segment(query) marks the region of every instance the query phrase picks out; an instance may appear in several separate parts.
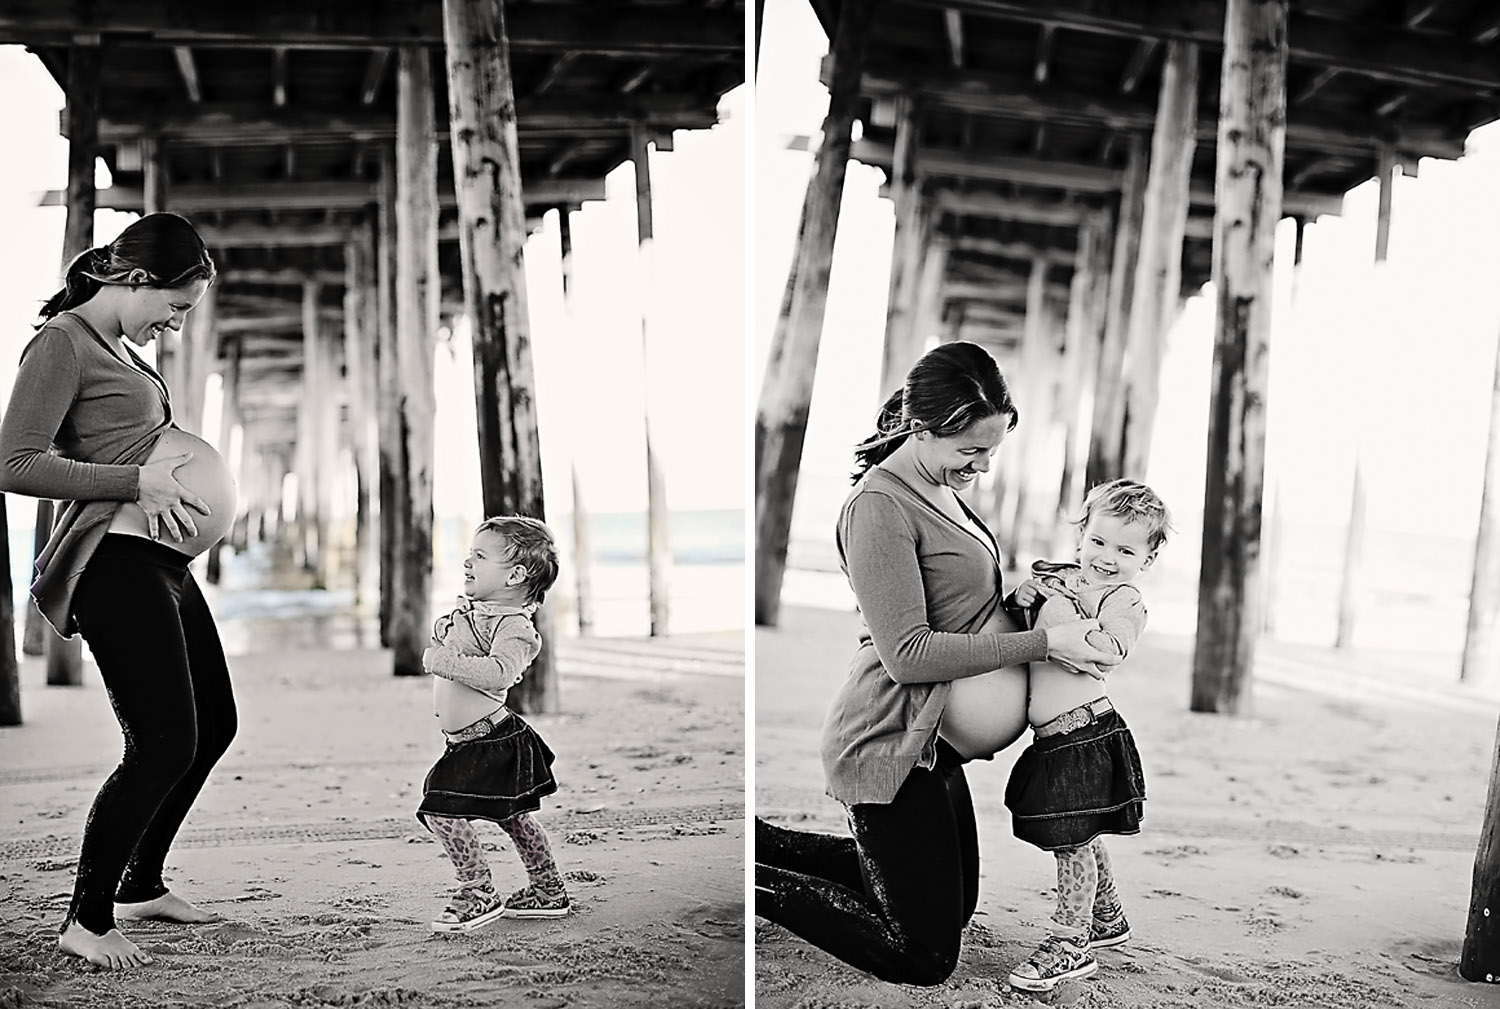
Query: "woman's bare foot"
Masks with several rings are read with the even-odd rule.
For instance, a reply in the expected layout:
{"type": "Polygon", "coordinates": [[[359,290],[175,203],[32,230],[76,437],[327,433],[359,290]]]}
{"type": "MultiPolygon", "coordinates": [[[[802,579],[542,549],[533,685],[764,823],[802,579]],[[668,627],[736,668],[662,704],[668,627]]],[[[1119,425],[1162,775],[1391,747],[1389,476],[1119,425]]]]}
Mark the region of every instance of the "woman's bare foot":
{"type": "Polygon", "coordinates": [[[154,963],[154,959],[125,937],[115,928],[102,935],[92,933],[74,920],[59,937],[59,946],[63,951],[109,969],[120,969],[154,963]]]}
{"type": "Polygon", "coordinates": [[[115,903],[115,917],[136,920],[160,920],[184,923],[209,923],[223,920],[221,915],[201,909],[171,891],[150,901],[135,903],[115,903]]]}

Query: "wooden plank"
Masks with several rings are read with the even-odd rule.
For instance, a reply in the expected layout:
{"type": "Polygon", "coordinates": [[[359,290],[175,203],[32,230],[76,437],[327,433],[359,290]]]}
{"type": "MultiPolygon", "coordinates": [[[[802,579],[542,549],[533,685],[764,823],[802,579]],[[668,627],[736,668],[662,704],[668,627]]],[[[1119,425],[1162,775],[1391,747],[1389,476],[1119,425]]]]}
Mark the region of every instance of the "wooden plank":
{"type": "Polygon", "coordinates": [[[1138,40],[1123,71],[1119,89],[1122,94],[1130,94],[1134,92],[1151,59],[1159,48],[1161,44],[1160,40],[1147,38],[1138,40]]]}
{"type": "MultiPolygon", "coordinates": [[[[899,63],[883,62],[873,65],[862,81],[861,91],[869,97],[880,97],[906,90],[929,106],[956,110],[983,117],[1044,121],[1052,124],[1142,132],[1154,127],[1155,103],[1128,96],[1095,94],[1050,84],[1044,88],[1009,77],[970,70],[918,70],[899,63]]],[[[1295,121],[1286,125],[1288,144],[1327,153],[1372,153],[1383,143],[1393,144],[1400,151],[1453,160],[1463,155],[1467,132],[1433,125],[1391,123],[1374,116],[1329,113],[1319,115],[1316,122],[1295,121]]],[[[1198,120],[1199,140],[1212,140],[1216,135],[1216,118],[1204,113],[1198,120]]]]}
{"type": "Polygon", "coordinates": [[[1247,708],[1255,642],[1260,629],[1258,614],[1268,346],[1273,296],[1273,263],[1285,137],[1288,0],[1228,0],[1220,92],[1221,126],[1217,156],[1220,201],[1216,220],[1213,277],[1217,294],[1206,491],[1190,707],[1192,711],[1238,713],[1247,708]]]}
{"type": "MultiPolygon", "coordinates": [[[[442,12],[437,3],[411,3],[406,0],[372,0],[353,6],[345,0],[264,0],[254,5],[199,5],[185,18],[175,0],[97,0],[86,5],[57,4],[54,0],[9,0],[0,11],[0,43],[32,44],[70,39],[75,33],[112,33],[112,45],[186,45],[209,47],[367,48],[377,46],[440,46],[443,39],[442,12]]],[[[664,14],[660,9],[632,5],[602,6],[577,0],[519,5],[510,23],[511,47],[517,51],[568,51],[648,59],[735,56],[743,52],[744,34],[742,10],[681,7],[664,14]]]]}
{"type": "MultiPolygon", "coordinates": [[[[443,0],[446,66],[452,121],[452,152],[459,204],[465,309],[472,326],[482,503],[485,516],[519,514],[545,519],[535,380],[523,259],[525,229],[510,47],[507,34],[509,5],[500,0],[443,0]]],[[[544,649],[511,696],[523,712],[556,711],[559,706],[551,607],[535,614],[544,649]]]]}
{"type": "Polygon", "coordinates": [[[396,175],[396,271],[395,282],[398,418],[397,449],[404,474],[404,498],[394,503],[405,526],[396,563],[390,637],[396,675],[423,675],[421,657],[429,638],[433,523],[432,470],[434,450],[434,340],[438,325],[439,277],[437,266],[437,158],[431,54],[424,48],[403,45],[398,52],[396,175]]]}
{"type": "MultiPolygon", "coordinates": [[[[279,285],[300,287],[310,279],[325,286],[346,284],[346,272],[339,270],[305,270],[294,268],[230,268],[219,271],[216,281],[227,289],[237,285],[279,285]]],[[[349,244],[358,242],[358,237],[350,237],[349,244]]]]}
{"type": "Polygon", "coordinates": [[[965,63],[964,25],[962,12],[952,8],[947,8],[943,11],[945,36],[947,43],[950,65],[955,68],[962,68],[965,63]]]}
{"type": "Polygon", "coordinates": [[[1181,272],[1196,135],[1189,125],[1197,120],[1199,51],[1195,44],[1174,41],[1167,44],[1142,213],[1141,242],[1134,274],[1134,293],[1127,336],[1126,421],[1123,457],[1123,475],[1140,481],[1145,479],[1159,394],[1160,373],[1167,328],[1174,317],[1181,287],[1181,272]]]}
{"type": "MultiPolygon", "coordinates": [[[[1364,442],[1357,425],[1349,518],[1346,528],[1346,539],[1343,559],[1334,647],[1347,650],[1352,647],[1363,584],[1363,561],[1366,519],[1366,492],[1364,484],[1365,452],[1364,442]]],[[[1383,267],[1387,259],[1391,218],[1394,163],[1393,153],[1387,148],[1377,160],[1378,200],[1374,258],[1375,268],[1372,275],[1372,295],[1376,294],[1385,279],[1383,267]]]]}
{"type": "Polygon", "coordinates": [[[1123,473],[1123,436],[1125,421],[1125,386],[1124,363],[1135,290],[1133,279],[1141,241],[1147,173],[1147,157],[1143,138],[1133,135],[1129,139],[1126,182],[1122,191],[1111,264],[1104,332],[1099,353],[1085,482],[1086,488],[1121,477],[1123,473]]]}
{"type": "MultiPolygon", "coordinates": [[[[100,141],[107,144],[130,143],[148,134],[174,138],[189,146],[222,145],[264,145],[282,142],[319,140],[388,141],[395,137],[395,125],[390,117],[356,105],[322,108],[299,105],[278,107],[274,103],[220,102],[201,105],[179,104],[145,110],[107,107],[100,119],[100,141]]],[[[664,129],[709,127],[718,121],[712,103],[700,94],[684,92],[614,94],[568,91],[520,98],[517,103],[518,129],[523,137],[596,135],[604,137],[625,135],[633,123],[644,122],[664,129]]],[[[445,117],[438,132],[446,140],[448,125],[445,117]]]]}
{"type": "Polygon", "coordinates": [[[945,189],[938,189],[932,193],[932,205],[937,211],[959,215],[990,217],[1026,223],[1065,227],[1076,226],[1091,212],[1091,208],[1076,204],[1045,204],[1028,199],[1008,197],[986,192],[968,192],[945,189]]]}
{"type": "MultiPolygon", "coordinates": [[[[173,210],[185,214],[213,211],[280,210],[358,210],[373,205],[377,195],[375,185],[357,181],[287,181],[260,183],[184,183],[174,187],[171,196],[173,210]]],[[[580,180],[538,179],[526,197],[530,206],[544,209],[564,203],[579,203],[606,198],[606,186],[603,178],[580,180]]],[[[140,211],[145,209],[145,193],[138,187],[115,186],[98,192],[99,207],[108,209],[140,211]]],[[[44,192],[38,206],[60,206],[65,197],[59,190],[44,192]]],[[[449,194],[437,202],[440,209],[456,208],[456,197],[449,194]]]]}
{"type": "Polygon", "coordinates": [[[202,89],[194,55],[191,47],[185,45],[173,46],[173,57],[189,101],[195,104],[202,102],[202,89]]]}
{"type": "Polygon", "coordinates": [[[1075,248],[1045,247],[1022,241],[1007,241],[971,235],[955,235],[947,237],[953,250],[972,252],[995,257],[1029,261],[1038,257],[1043,257],[1054,263],[1072,262],[1076,254],[1075,248]]]}
{"type": "MultiPolygon", "coordinates": [[[[648,502],[648,577],[650,604],[650,632],[653,637],[669,633],[669,575],[671,567],[669,540],[669,513],[667,504],[664,472],[658,459],[651,431],[651,406],[648,380],[645,411],[648,502]]],[[[631,154],[635,169],[639,267],[642,296],[642,336],[643,374],[650,374],[649,350],[654,311],[654,231],[647,134],[642,127],[632,133],[631,154]]]]}
{"type": "Polygon", "coordinates": [[[790,306],[779,316],[757,407],[755,439],[756,497],[755,623],[774,626],[778,619],[790,526],[823,321],[840,205],[849,154],[852,124],[861,103],[859,87],[863,57],[874,6],[873,0],[843,0],[831,43],[832,76],[829,101],[813,175],[807,188],[790,281],[790,306]]]}
{"type": "Polygon", "coordinates": [[[360,88],[360,103],[365,106],[372,106],[377,98],[389,61],[391,51],[390,47],[382,46],[371,49],[360,88]]]}
{"type": "Polygon", "coordinates": [[[879,388],[881,402],[902,384],[907,372],[921,354],[913,344],[916,337],[913,321],[917,285],[922,254],[926,239],[921,201],[922,178],[919,172],[920,109],[905,95],[896,98],[896,142],[890,165],[890,191],[895,217],[879,388]]]}
{"type": "MultiPolygon", "coordinates": [[[[1290,59],[1300,64],[1328,67],[1380,80],[1490,92],[1500,87],[1500,65],[1484,47],[1463,40],[1389,27],[1373,19],[1340,20],[1299,11],[1292,14],[1287,29],[1290,59]]],[[[1222,48],[1227,3],[1162,4],[1156,0],[1115,0],[1102,4],[1095,0],[1050,0],[1045,5],[1021,0],[913,0],[917,5],[954,8],[973,13],[1037,24],[1054,24],[1074,30],[1134,38],[1143,37],[1194,42],[1213,52],[1222,48]]]]}

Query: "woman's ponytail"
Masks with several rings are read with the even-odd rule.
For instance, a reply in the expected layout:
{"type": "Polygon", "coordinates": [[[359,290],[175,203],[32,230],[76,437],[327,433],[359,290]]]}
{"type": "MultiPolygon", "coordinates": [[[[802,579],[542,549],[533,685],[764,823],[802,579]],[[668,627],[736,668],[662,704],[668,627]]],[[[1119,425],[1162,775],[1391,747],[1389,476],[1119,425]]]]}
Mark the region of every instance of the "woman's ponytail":
{"type": "Polygon", "coordinates": [[[890,456],[911,433],[912,429],[904,413],[904,389],[897,389],[882,406],[877,417],[875,433],[855,447],[856,468],[851,479],[856,483],[872,467],[890,456]]]}
{"type": "Polygon", "coordinates": [[[64,286],[40,308],[37,329],[61,312],[69,310],[91,299],[104,285],[98,278],[108,267],[110,255],[107,248],[97,247],[86,250],[71,261],[65,273],[64,286]]]}

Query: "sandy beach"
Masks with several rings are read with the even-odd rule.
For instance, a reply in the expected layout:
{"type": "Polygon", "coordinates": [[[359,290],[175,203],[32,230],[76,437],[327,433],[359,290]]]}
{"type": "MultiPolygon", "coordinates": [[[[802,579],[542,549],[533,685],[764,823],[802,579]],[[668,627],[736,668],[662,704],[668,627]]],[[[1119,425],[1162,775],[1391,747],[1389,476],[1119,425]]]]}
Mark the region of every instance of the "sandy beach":
{"type": "MultiPolygon", "coordinates": [[[[1100,972],[1041,997],[1010,989],[1005,974],[1039,942],[1053,903],[1054,867],[1049,855],[1013,839],[1002,790],[1022,744],[967,769],[979,816],[983,869],[979,909],[967,932],[959,968],[946,984],[929,989],[889,985],[847,967],[776,926],[756,921],[756,1005],[762,1009],[935,1006],[971,1009],[1049,1004],[1083,1008],[1291,1006],[1329,1008],[1500,1006],[1500,988],[1465,982],[1456,973],[1500,707],[1496,699],[1371,655],[1340,656],[1325,648],[1262,641],[1250,717],[1189,714],[1190,637],[1150,630],[1111,685],[1110,694],[1134,730],[1146,769],[1148,797],[1142,833],[1108,842],[1135,937],[1123,946],[1099,951],[1100,972]]],[[[784,609],[781,628],[757,630],[755,809],[775,822],[811,829],[846,832],[842,808],[824,795],[816,744],[823,714],[844,675],[857,636],[858,618],[847,610],[795,606],[784,609]]]]}
{"type": "MultiPolygon", "coordinates": [[[[741,636],[737,631],[669,638],[567,639],[559,646],[563,713],[531,719],[556,752],[559,789],[539,815],[570,888],[575,913],[559,921],[501,921],[468,936],[434,936],[428,926],[454,880],[440,847],[412,816],[425,772],[440,751],[426,678],[395,678],[388,653],[373,649],[324,650],[294,644],[310,635],[261,619],[250,635],[266,649],[230,658],[241,715],[240,732],[189,816],[168,863],[168,883],[226,920],[204,926],[129,923],[127,933],[158,959],[154,966],[117,974],[60,954],[54,939],[68,901],[86,807],[118,755],[120,737],[95,669],[86,666],[83,688],[47,688],[39,658],[23,662],[23,726],[0,731],[0,1007],[150,1007],[479,1006],[592,1007],[741,1006],[744,987],[744,687],[741,636]]],[[[524,884],[524,874],[502,831],[480,825],[498,885],[505,892],[524,884]]]]}

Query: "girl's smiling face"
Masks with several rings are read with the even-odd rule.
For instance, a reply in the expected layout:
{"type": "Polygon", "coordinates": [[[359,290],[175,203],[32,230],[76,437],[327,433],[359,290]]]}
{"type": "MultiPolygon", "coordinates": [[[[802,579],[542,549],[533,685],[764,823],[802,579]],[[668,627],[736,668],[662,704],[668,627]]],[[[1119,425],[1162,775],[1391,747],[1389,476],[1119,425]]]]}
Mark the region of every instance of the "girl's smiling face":
{"type": "Polygon", "coordinates": [[[958,434],[942,436],[920,431],[915,434],[917,461],[935,483],[960,491],[965,490],[980,473],[988,472],[991,458],[1007,435],[1011,414],[1002,413],[989,416],[975,422],[958,434]]]}
{"type": "Polygon", "coordinates": [[[1149,546],[1149,531],[1146,523],[1124,519],[1118,516],[1096,512],[1090,516],[1082,532],[1078,553],[1078,560],[1085,578],[1092,585],[1126,584],[1149,568],[1157,553],[1149,546]]]}
{"type": "Polygon", "coordinates": [[[197,306],[207,292],[209,282],[203,278],[175,288],[155,288],[142,285],[128,289],[128,296],[122,299],[119,317],[123,337],[141,348],[169,329],[176,331],[181,330],[188,312],[197,306]]]}

